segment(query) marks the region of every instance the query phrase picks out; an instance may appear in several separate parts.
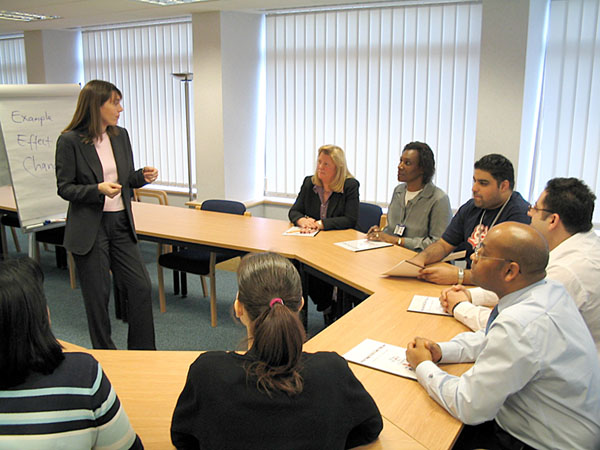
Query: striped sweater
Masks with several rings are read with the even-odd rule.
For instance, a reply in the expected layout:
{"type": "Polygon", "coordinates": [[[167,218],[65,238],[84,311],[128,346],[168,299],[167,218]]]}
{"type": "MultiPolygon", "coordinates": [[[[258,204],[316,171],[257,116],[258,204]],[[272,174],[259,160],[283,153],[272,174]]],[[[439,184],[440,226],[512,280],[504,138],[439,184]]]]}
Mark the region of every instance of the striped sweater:
{"type": "Polygon", "coordinates": [[[116,394],[100,365],[91,355],[83,353],[65,353],[65,359],[49,376],[32,372],[25,382],[6,390],[0,390],[0,449],[44,449],[49,448],[72,449],[143,449],[141,442],[133,430],[116,394]]]}

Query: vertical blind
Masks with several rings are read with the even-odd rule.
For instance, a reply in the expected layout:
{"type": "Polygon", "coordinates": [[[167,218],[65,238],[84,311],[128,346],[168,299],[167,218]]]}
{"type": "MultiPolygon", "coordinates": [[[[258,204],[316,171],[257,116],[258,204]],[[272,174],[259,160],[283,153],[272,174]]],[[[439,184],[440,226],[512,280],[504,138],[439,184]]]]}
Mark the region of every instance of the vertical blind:
{"type": "MultiPolygon", "coordinates": [[[[600,9],[600,0],[553,0],[550,4],[541,100],[534,159],[534,168],[531,181],[530,198],[540,193],[548,180],[554,177],[576,177],[582,179],[600,198],[600,9]]],[[[596,199],[594,223],[600,222],[600,199],[596,199]]]]}
{"type": "Polygon", "coordinates": [[[23,84],[27,83],[25,55],[24,42],[23,35],[17,36],[0,37],[0,84],[23,84]]]}
{"type": "Polygon", "coordinates": [[[361,199],[386,205],[397,182],[396,171],[401,149],[406,143],[416,140],[427,142],[435,152],[437,172],[434,182],[448,193],[455,208],[469,198],[474,154],[481,24],[481,3],[461,3],[271,15],[266,17],[266,110],[266,195],[295,197],[304,176],[313,173],[318,146],[335,143],[345,150],[350,170],[361,183],[361,199]]]}
{"type": "MultiPolygon", "coordinates": [[[[191,21],[187,19],[149,23],[99,27],[84,30],[82,34],[84,71],[85,80],[100,79],[112,82],[123,92],[122,104],[125,111],[121,114],[120,125],[128,129],[133,145],[136,166],[153,166],[159,169],[158,183],[165,186],[185,187],[188,181],[184,86],[171,73],[192,72],[193,62],[191,21]]],[[[193,90],[190,82],[190,102],[193,102],[193,90]]],[[[192,170],[195,166],[195,156],[192,150],[192,170]]],[[[193,125],[193,116],[189,119],[193,125]]],[[[192,125],[192,142],[194,141],[192,125]]]]}

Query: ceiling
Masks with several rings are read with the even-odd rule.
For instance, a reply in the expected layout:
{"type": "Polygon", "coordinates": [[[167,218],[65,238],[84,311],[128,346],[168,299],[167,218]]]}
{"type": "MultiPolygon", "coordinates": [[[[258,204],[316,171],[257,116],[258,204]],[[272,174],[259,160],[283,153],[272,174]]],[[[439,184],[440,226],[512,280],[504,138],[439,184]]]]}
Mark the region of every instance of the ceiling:
{"type": "MultiPolygon", "coordinates": [[[[211,0],[203,2],[168,6],[162,6],[130,0],[0,0],[0,10],[25,12],[62,17],[60,19],[30,22],[0,20],[0,34],[8,34],[26,31],[50,29],[67,29],[95,25],[148,20],[152,19],[183,16],[188,14],[212,11],[235,11],[260,13],[266,10],[295,8],[358,3],[351,0],[211,0]]],[[[361,0],[360,3],[373,3],[384,4],[393,2],[377,0],[361,0]]]]}

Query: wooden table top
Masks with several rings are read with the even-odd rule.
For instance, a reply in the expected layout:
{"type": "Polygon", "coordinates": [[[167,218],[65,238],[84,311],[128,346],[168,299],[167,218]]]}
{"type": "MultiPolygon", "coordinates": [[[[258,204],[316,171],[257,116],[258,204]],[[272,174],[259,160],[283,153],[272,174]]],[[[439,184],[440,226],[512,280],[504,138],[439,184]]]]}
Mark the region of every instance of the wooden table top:
{"type": "Polygon", "coordinates": [[[0,186],[0,210],[5,211],[10,211],[15,212],[17,211],[16,204],[13,192],[12,186],[9,185],[5,186],[0,186]]]}
{"type": "MultiPolygon", "coordinates": [[[[305,344],[305,351],[329,350],[343,354],[367,337],[403,347],[416,335],[439,341],[446,340],[467,329],[452,318],[407,312],[408,305],[414,294],[438,296],[442,287],[412,279],[388,278],[379,275],[401,260],[411,256],[413,252],[396,246],[361,252],[350,252],[332,243],[362,238],[363,234],[354,230],[325,231],[312,238],[281,235],[291,224],[279,220],[217,213],[192,209],[134,202],[132,206],[139,237],[172,242],[193,243],[247,251],[273,251],[302,262],[372,296],[305,344]]],[[[199,352],[165,352],[90,350],[67,344],[67,350],[79,350],[91,353],[100,361],[120,397],[133,425],[147,448],[171,448],[169,430],[173,407],[184,384],[188,368],[199,352]]],[[[463,426],[432,400],[417,382],[350,363],[350,367],[374,398],[384,417],[384,429],[379,440],[365,449],[449,449],[463,426]]],[[[0,187],[0,209],[16,210],[11,188],[0,187]]],[[[469,365],[446,365],[448,372],[458,375],[468,369],[469,365]]]]}
{"type": "MultiPolygon", "coordinates": [[[[189,366],[201,352],[185,351],[160,351],[90,350],[62,341],[66,351],[79,351],[92,354],[100,363],[118,395],[134,429],[141,439],[146,449],[160,450],[174,448],[170,441],[170,429],[172,414],[180,393],[184,386],[189,366]]],[[[425,448],[391,422],[384,418],[384,428],[378,440],[371,444],[358,448],[373,450],[424,450],[425,448]]]]}
{"type": "MultiPolygon", "coordinates": [[[[228,215],[198,210],[147,204],[134,204],[136,228],[140,235],[203,244],[208,244],[246,251],[274,251],[295,259],[366,293],[373,295],[356,308],[313,338],[305,346],[306,351],[330,350],[343,354],[367,338],[405,347],[414,336],[423,336],[438,341],[446,340],[467,329],[453,318],[408,312],[407,308],[414,294],[438,296],[443,287],[413,279],[381,277],[381,273],[415,252],[396,246],[361,252],[351,252],[333,244],[337,242],[363,238],[364,234],[354,230],[338,230],[321,232],[314,237],[282,236],[283,232],[291,225],[285,221],[253,217],[228,215]]],[[[416,440],[419,444],[431,449],[446,449],[451,447],[462,425],[429,397],[417,382],[350,363],[352,369],[375,399],[385,419],[416,440]]],[[[455,365],[445,366],[448,372],[459,375],[471,365],[455,365]]]]}

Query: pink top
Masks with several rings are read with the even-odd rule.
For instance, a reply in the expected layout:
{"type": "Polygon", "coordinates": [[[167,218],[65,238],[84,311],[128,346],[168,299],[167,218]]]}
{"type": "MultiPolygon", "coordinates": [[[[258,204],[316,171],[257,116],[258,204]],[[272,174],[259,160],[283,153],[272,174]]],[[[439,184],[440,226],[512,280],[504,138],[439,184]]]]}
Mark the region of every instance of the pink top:
{"type": "MultiPolygon", "coordinates": [[[[94,144],[103,170],[103,177],[105,182],[110,182],[119,183],[117,169],[111,142],[106,132],[102,135],[100,140],[94,140],[94,144]]],[[[121,194],[120,192],[113,198],[105,196],[103,211],[113,212],[125,210],[121,194]]]]}

